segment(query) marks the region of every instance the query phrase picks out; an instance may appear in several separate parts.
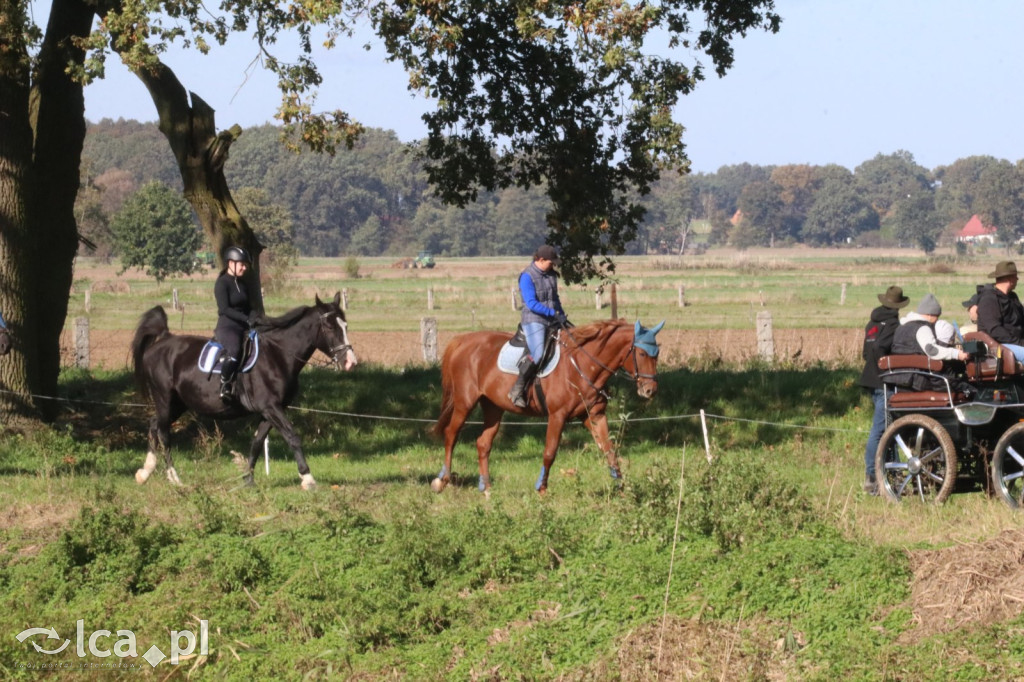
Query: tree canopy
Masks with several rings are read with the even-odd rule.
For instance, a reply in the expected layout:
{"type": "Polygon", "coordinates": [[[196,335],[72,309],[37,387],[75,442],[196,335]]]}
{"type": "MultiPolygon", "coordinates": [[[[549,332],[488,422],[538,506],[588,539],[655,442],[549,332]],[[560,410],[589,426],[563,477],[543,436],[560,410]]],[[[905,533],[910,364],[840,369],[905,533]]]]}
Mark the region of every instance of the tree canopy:
{"type": "Polygon", "coordinates": [[[258,278],[261,246],[232,197],[224,172],[229,150],[242,132],[237,125],[218,130],[213,110],[164,63],[160,56],[177,45],[207,53],[234,35],[250,38],[260,64],[277,75],[282,101],[277,113],[293,145],[331,152],[354,141],[363,128],[343,111],[317,112],[313,108],[323,77],[312,55],[315,43],[331,47],[351,34],[356,22],[367,21],[384,43],[388,59],[401,61],[410,75],[410,87],[433,98],[437,109],[426,116],[429,134],[422,150],[428,177],[442,200],[459,204],[486,192],[509,187],[543,187],[552,202],[546,216],[552,242],[562,247],[564,276],[570,281],[613,270],[612,256],[624,251],[643,215],[636,198],[646,193],[663,168],[686,169],[682,125],[672,117],[677,102],[705,76],[699,58],[708,58],[716,73],[723,76],[733,62],[732,40],[756,28],[776,32],[781,24],[772,0],[670,0],[632,5],[615,0],[458,0],[444,2],[341,0],[249,1],[211,7],[199,0],[52,0],[48,20],[35,25],[26,0],[0,2],[0,219],[0,304],[29,350],[18,348],[0,377],[25,399],[9,400],[6,406],[23,413],[35,394],[53,395],[59,370],[59,336],[65,320],[78,234],[74,211],[85,131],[83,86],[103,73],[107,57],[115,53],[147,87],[182,180],[184,193],[216,252],[229,242],[246,245],[258,260],[249,277],[258,278]],[[645,44],[656,31],[674,57],[664,57],[645,44]],[[285,33],[298,36],[298,54],[279,54],[285,33]],[[48,256],[45,279],[34,265],[43,252],[48,256]]]}

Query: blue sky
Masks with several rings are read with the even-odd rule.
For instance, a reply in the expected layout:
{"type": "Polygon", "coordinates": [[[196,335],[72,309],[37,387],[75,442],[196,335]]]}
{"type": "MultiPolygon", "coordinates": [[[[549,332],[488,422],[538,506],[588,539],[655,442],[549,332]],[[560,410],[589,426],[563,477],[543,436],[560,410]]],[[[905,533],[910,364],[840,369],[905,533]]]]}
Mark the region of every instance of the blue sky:
{"type": "MultiPolygon", "coordinates": [[[[878,154],[907,150],[925,167],[934,168],[971,155],[985,154],[1014,161],[1024,159],[1024,90],[1019,79],[1024,66],[1024,6],[1017,0],[780,0],[775,5],[784,20],[779,34],[753,33],[737,42],[735,67],[721,80],[708,68],[709,78],[679,105],[676,117],[687,129],[685,137],[694,171],[712,172],[727,164],[837,163],[851,169],[878,154]]],[[[403,141],[422,137],[426,131],[419,117],[431,103],[408,92],[401,67],[385,63],[379,43],[366,52],[356,40],[343,42],[320,60],[325,79],[317,109],[344,109],[366,125],[394,130],[403,141]]],[[[257,53],[251,41],[237,40],[207,57],[172,52],[165,58],[186,85],[215,108],[219,127],[255,125],[272,120],[278,97],[273,80],[248,67],[257,53]]],[[[144,87],[112,57],[108,62],[108,78],[86,89],[86,116],[91,120],[121,117],[155,121],[154,107],[144,87]]]]}

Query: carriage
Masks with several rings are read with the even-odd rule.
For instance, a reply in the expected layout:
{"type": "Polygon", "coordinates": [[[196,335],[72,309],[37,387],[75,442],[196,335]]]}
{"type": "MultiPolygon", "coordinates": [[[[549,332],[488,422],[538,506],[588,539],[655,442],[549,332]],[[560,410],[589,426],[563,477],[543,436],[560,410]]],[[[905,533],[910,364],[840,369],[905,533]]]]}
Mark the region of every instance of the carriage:
{"type": "Polygon", "coordinates": [[[880,494],[895,502],[909,497],[936,504],[944,501],[956,490],[967,491],[980,486],[1015,509],[1024,504],[1024,366],[1018,364],[1012,353],[981,331],[964,335],[964,348],[972,358],[954,368],[924,355],[890,355],[878,360],[882,381],[889,386],[886,397],[887,427],[881,438],[876,456],[876,478],[880,494]]]}

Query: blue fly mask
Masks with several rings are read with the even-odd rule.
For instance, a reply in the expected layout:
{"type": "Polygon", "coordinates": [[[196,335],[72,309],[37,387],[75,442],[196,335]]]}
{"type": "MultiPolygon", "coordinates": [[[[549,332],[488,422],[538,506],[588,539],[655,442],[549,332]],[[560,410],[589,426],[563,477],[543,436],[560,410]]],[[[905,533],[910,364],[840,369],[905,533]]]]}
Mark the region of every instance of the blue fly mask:
{"type": "Polygon", "coordinates": [[[665,322],[664,320],[651,329],[644,328],[638,320],[635,324],[634,333],[634,346],[641,349],[648,355],[652,357],[657,357],[660,350],[656,340],[656,335],[664,326],[665,322]]]}

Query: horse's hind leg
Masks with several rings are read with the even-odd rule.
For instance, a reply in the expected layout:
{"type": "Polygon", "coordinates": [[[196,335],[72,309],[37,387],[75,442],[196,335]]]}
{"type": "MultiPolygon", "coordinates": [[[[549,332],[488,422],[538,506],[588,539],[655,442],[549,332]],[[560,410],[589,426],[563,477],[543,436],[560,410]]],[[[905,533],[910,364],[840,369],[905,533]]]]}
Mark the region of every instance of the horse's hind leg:
{"type": "Polygon", "coordinates": [[[489,456],[493,442],[498,432],[504,411],[485,398],[482,402],[482,408],[484,424],[483,431],[476,441],[480,476],[478,486],[480,491],[489,496],[490,491],[489,456]]]}
{"type": "Polygon", "coordinates": [[[451,480],[453,452],[460,432],[469,413],[476,404],[472,405],[467,408],[456,401],[450,420],[444,430],[443,435],[445,446],[445,460],[441,470],[438,475],[431,483],[431,489],[437,493],[441,493],[451,480]]]}
{"type": "Polygon", "coordinates": [[[183,406],[177,404],[169,405],[163,405],[158,402],[156,406],[157,414],[152,418],[148,435],[148,449],[143,467],[136,472],[135,476],[137,483],[144,484],[155,469],[157,462],[157,452],[163,452],[166,467],[167,477],[172,484],[181,485],[180,480],[173,465],[169,441],[171,424],[184,412],[183,406]]]}
{"type": "Polygon", "coordinates": [[[254,469],[262,447],[267,437],[272,425],[268,420],[264,419],[260,423],[257,428],[254,438],[251,444],[248,460],[248,467],[245,476],[245,481],[248,486],[254,484],[254,469]]]}

